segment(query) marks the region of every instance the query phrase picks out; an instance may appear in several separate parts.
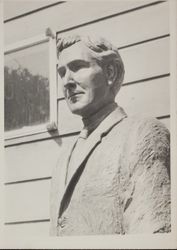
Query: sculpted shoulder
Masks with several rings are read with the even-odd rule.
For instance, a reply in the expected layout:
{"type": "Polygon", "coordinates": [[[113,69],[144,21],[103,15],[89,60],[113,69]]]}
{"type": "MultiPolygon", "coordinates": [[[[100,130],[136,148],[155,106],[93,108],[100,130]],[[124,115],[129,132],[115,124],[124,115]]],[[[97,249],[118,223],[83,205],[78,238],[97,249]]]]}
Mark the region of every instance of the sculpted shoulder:
{"type": "Polygon", "coordinates": [[[120,133],[122,133],[121,139],[123,144],[122,149],[122,162],[124,166],[128,166],[131,175],[136,167],[142,168],[153,166],[154,162],[160,161],[162,165],[162,162],[166,166],[169,173],[170,165],[170,135],[169,131],[165,126],[165,125],[155,118],[151,118],[142,116],[130,116],[123,119],[117,128],[117,133],[115,133],[118,139],[120,133]]]}
{"type": "Polygon", "coordinates": [[[136,117],[131,117],[124,120],[128,130],[128,135],[124,147],[123,153],[124,155],[122,163],[122,173],[129,173],[127,181],[123,187],[126,191],[126,195],[124,194],[125,203],[126,203],[124,211],[124,227],[126,233],[137,233],[145,231],[150,233],[163,232],[170,232],[170,135],[168,129],[160,122],[156,119],[152,118],[136,117]]]}

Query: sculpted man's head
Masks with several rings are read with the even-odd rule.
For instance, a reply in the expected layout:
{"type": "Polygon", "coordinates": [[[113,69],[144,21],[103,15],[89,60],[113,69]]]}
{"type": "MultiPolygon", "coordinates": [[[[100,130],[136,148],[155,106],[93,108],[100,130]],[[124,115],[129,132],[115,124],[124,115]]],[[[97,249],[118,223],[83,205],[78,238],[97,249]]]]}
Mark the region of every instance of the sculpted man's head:
{"type": "Polygon", "coordinates": [[[63,91],[68,105],[72,113],[79,115],[83,117],[87,117],[95,113],[102,108],[106,107],[109,104],[114,102],[115,97],[121,86],[124,76],[124,66],[121,58],[118,52],[117,48],[103,38],[99,38],[77,35],[64,38],[59,37],[57,41],[58,65],[58,72],[61,78],[63,91]]]}

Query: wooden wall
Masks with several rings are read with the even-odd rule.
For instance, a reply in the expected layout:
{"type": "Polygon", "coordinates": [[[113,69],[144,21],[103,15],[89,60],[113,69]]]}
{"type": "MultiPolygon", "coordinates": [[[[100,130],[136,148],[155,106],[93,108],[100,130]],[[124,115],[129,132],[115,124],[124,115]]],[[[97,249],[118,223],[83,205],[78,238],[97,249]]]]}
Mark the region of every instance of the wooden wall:
{"type": "MultiPolygon", "coordinates": [[[[41,5],[35,1],[28,3],[17,2],[15,6],[10,2],[5,3],[5,46],[9,44],[44,33],[47,27],[53,28],[58,34],[85,33],[97,33],[106,37],[116,45],[119,49],[125,65],[125,81],[116,99],[119,105],[123,106],[128,114],[142,114],[157,117],[169,127],[170,112],[169,83],[170,72],[169,65],[169,10],[168,2],[156,1],[138,1],[70,1],[68,2],[44,1],[41,5]]],[[[68,110],[59,85],[58,90],[58,134],[46,134],[32,135],[27,137],[8,140],[5,142],[6,146],[6,173],[5,188],[6,206],[5,231],[9,234],[17,235],[21,236],[26,235],[35,235],[44,236],[49,234],[49,191],[52,168],[55,166],[62,149],[68,146],[73,140],[82,126],[80,118],[73,116],[68,110]]]]}

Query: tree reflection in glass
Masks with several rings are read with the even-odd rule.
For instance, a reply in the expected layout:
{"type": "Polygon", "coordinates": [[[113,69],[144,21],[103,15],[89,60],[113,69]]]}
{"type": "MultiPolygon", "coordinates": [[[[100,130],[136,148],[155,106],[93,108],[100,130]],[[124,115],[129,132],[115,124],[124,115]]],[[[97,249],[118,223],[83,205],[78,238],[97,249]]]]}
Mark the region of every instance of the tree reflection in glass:
{"type": "Polygon", "coordinates": [[[5,131],[23,128],[24,127],[37,125],[49,122],[49,102],[50,104],[49,95],[49,64],[48,45],[47,43],[43,43],[25,49],[10,53],[5,55],[5,66],[4,70],[5,86],[5,131]]]}

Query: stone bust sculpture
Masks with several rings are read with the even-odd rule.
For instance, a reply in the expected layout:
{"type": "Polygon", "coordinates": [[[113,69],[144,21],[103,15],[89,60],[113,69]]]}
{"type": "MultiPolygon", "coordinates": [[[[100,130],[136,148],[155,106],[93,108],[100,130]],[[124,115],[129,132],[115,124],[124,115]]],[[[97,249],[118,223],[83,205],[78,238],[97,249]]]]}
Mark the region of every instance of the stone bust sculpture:
{"type": "Polygon", "coordinates": [[[169,132],[157,119],[151,118],[128,116],[122,108],[115,103],[115,97],[119,91],[124,77],[124,65],[116,47],[103,38],[75,36],[57,39],[58,60],[58,72],[61,79],[65,99],[71,112],[81,116],[84,124],[83,129],[74,143],[60,158],[58,163],[53,172],[51,188],[50,213],[51,229],[51,235],[59,236],[66,235],[88,235],[142,233],[157,233],[170,232],[170,153],[169,132]]]}

